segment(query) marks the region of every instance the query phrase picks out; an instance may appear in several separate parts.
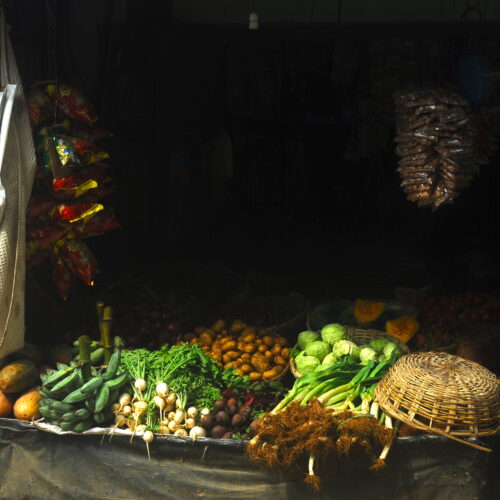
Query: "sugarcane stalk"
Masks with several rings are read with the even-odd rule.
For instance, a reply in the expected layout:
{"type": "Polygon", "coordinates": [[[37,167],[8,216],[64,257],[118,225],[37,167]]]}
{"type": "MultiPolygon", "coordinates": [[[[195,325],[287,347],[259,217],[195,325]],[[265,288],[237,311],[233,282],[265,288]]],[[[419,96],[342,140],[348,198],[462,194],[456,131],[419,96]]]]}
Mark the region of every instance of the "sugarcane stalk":
{"type": "Polygon", "coordinates": [[[111,306],[104,307],[102,323],[102,342],[104,350],[104,359],[106,364],[108,363],[113,353],[113,345],[111,333],[111,329],[113,318],[113,311],[111,306]]]}

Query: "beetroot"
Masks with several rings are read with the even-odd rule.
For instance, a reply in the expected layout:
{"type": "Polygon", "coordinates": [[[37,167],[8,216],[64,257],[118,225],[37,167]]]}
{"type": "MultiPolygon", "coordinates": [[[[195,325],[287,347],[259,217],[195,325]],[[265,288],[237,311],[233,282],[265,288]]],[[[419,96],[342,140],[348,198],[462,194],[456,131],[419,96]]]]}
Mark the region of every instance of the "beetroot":
{"type": "Polygon", "coordinates": [[[231,427],[235,427],[236,428],[241,426],[245,424],[245,419],[241,414],[237,413],[235,414],[234,414],[231,420],[231,427]]]}
{"type": "Polygon", "coordinates": [[[230,419],[230,417],[226,411],[222,410],[215,414],[215,422],[218,424],[226,426],[229,425],[230,419]]]}
{"type": "Polygon", "coordinates": [[[218,439],[222,438],[227,431],[227,427],[225,427],[221,425],[215,425],[212,429],[210,435],[213,438],[218,439]]]}

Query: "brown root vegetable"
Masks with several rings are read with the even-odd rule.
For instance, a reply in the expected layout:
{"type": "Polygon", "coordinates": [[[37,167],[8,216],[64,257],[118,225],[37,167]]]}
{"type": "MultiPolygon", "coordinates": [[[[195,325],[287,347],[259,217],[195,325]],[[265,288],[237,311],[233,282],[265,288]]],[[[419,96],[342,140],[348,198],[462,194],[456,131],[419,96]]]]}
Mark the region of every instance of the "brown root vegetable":
{"type": "Polygon", "coordinates": [[[231,427],[236,428],[243,426],[245,424],[246,420],[240,413],[237,413],[233,415],[231,419],[231,427]]]}
{"type": "Polygon", "coordinates": [[[206,415],[202,417],[201,422],[200,422],[202,427],[207,430],[211,429],[215,424],[215,419],[213,415],[206,415]]]}
{"type": "Polygon", "coordinates": [[[228,425],[230,421],[230,417],[228,413],[226,411],[222,410],[215,414],[215,423],[223,426],[227,426],[228,425]]]}
{"type": "Polygon", "coordinates": [[[210,437],[217,439],[220,439],[227,432],[227,428],[225,426],[219,425],[215,425],[212,429],[210,433],[210,437]]]}

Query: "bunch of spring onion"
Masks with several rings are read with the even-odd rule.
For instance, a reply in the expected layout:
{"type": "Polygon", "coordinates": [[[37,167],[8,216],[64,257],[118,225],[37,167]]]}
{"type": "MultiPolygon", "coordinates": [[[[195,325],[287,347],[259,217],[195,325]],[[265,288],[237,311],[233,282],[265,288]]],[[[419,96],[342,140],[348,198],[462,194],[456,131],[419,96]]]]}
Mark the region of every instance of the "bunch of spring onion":
{"type": "MultiPolygon", "coordinates": [[[[326,365],[313,373],[305,375],[297,379],[293,387],[281,402],[272,410],[271,414],[278,413],[293,401],[298,402],[302,406],[306,406],[314,397],[327,409],[337,412],[349,410],[363,416],[371,416],[390,429],[394,429],[392,418],[381,410],[378,404],[374,399],[374,390],[377,384],[385,375],[395,360],[395,356],[386,362],[378,363],[374,361],[370,361],[365,364],[356,363],[351,357],[347,356],[338,363],[333,365],[326,365]]],[[[389,452],[389,448],[385,447],[379,459],[384,460],[389,452]]]]}

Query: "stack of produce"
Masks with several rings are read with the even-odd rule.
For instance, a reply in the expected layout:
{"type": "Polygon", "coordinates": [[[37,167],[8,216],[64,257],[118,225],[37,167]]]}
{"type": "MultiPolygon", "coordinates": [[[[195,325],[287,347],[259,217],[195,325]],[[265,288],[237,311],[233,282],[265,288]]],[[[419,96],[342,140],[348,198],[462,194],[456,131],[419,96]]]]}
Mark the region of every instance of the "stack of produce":
{"type": "Polygon", "coordinates": [[[245,424],[250,425],[254,409],[250,404],[236,406],[233,413],[233,401],[227,401],[228,411],[223,422],[221,411],[224,392],[229,389],[239,392],[257,391],[263,388],[245,376],[238,376],[234,367],[222,368],[216,362],[203,352],[199,345],[182,343],[171,347],[166,346],[157,351],[142,349],[123,351],[122,368],[131,376],[130,394],[124,395],[118,406],[114,407],[116,415],[115,425],[119,427],[129,427],[135,434],[140,433],[148,445],[154,440],[154,433],[173,434],[177,436],[204,437],[209,432],[212,437],[227,437],[230,430],[246,432],[245,424]],[[242,418],[237,422],[236,413],[240,414],[242,418]]]}
{"type": "Polygon", "coordinates": [[[224,320],[220,319],[209,328],[203,327],[195,328],[194,332],[185,334],[182,339],[192,345],[199,344],[204,352],[208,354],[221,366],[225,368],[234,367],[239,376],[247,375],[253,381],[261,380],[268,381],[278,378],[288,365],[290,350],[286,346],[287,342],[284,337],[275,334],[266,329],[251,327],[240,320],[235,320],[228,326],[224,320]]]}
{"type": "Polygon", "coordinates": [[[120,388],[128,382],[129,378],[128,371],[120,370],[121,350],[116,349],[105,369],[93,367],[89,362],[72,363],[68,366],[59,365],[58,370],[50,371],[41,376],[43,385],[39,392],[42,398],[39,404],[39,412],[44,417],[44,421],[68,431],[83,432],[93,427],[105,427],[111,423],[114,417],[111,407],[120,398],[120,388]]]}
{"type": "Polygon", "coordinates": [[[110,173],[109,154],[95,143],[111,134],[95,128],[97,118],[88,100],[75,89],[63,84],[49,84],[44,89],[36,88],[27,93],[27,104],[35,139],[38,163],[32,194],[27,211],[27,266],[40,264],[48,258],[52,259],[54,284],[60,297],[65,300],[75,279],[79,279],[89,286],[93,285],[97,266],[96,259],[84,239],[104,234],[119,227],[112,211],[101,203],[114,189],[110,173]]]}
{"type": "Polygon", "coordinates": [[[390,416],[379,410],[378,404],[374,399],[375,388],[401,354],[397,345],[384,338],[374,339],[369,346],[358,346],[346,338],[345,328],[337,324],[325,325],[321,333],[321,340],[316,332],[306,331],[299,334],[298,344],[303,350],[297,357],[297,364],[306,372],[295,383],[293,387],[285,397],[270,413],[265,415],[247,449],[248,456],[266,467],[291,466],[304,455],[309,455],[309,471],[305,478],[306,483],[314,489],[319,489],[320,479],[314,472],[314,460],[330,455],[341,456],[355,449],[362,451],[372,460],[371,468],[376,469],[383,467],[399,424],[394,424],[390,416]]]}
{"type": "Polygon", "coordinates": [[[297,341],[298,350],[296,350],[294,361],[298,372],[302,375],[315,372],[321,372],[325,366],[332,366],[348,355],[353,361],[365,364],[371,361],[376,361],[380,363],[385,363],[394,355],[399,358],[401,351],[397,344],[385,338],[375,338],[365,345],[358,345],[348,338],[345,326],[335,323],[331,323],[323,327],[320,332],[309,330],[299,333],[297,341]]]}
{"type": "Polygon", "coordinates": [[[397,131],[397,144],[396,153],[401,157],[398,170],[402,179],[401,185],[409,200],[415,202],[420,206],[428,206],[435,209],[455,199],[469,184],[476,170],[478,156],[474,148],[474,141],[477,134],[471,122],[471,111],[467,101],[452,91],[445,89],[401,91],[396,93],[397,131]]]}

